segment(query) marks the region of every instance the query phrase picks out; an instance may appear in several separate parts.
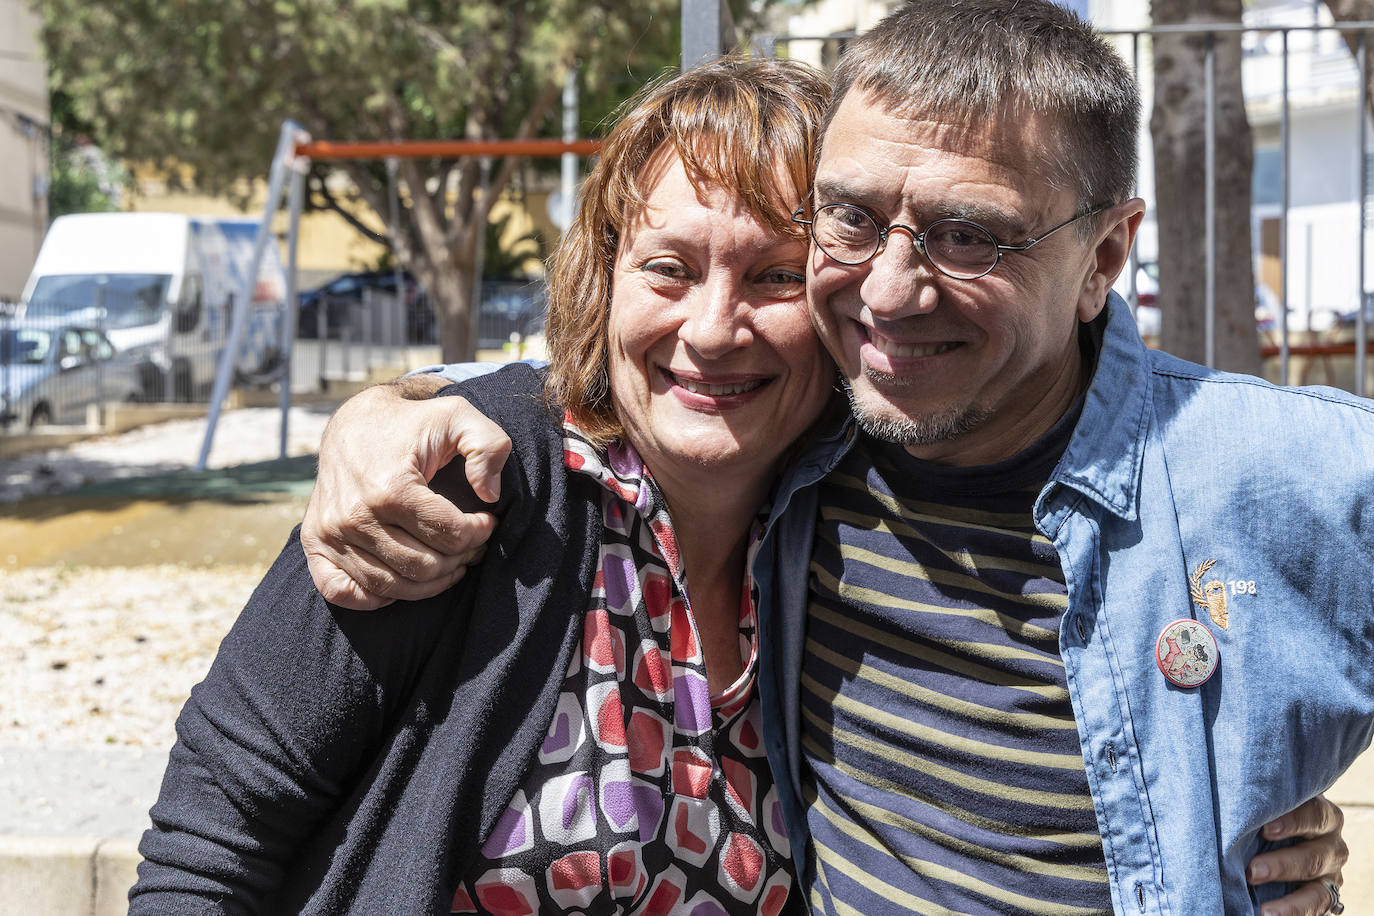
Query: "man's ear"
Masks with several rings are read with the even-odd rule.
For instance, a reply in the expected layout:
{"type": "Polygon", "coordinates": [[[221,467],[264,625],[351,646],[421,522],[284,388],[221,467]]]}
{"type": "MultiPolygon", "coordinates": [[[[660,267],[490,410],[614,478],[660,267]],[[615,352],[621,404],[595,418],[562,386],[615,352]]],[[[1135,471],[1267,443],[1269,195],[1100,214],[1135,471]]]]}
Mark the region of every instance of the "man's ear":
{"type": "Polygon", "coordinates": [[[1145,202],[1139,198],[1132,198],[1105,211],[1101,219],[1080,293],[1077,309],[1079,320],[1086,322],[1093,320],[1103,307],[1108,291],[1128,262],[1130,251],[1145,211],[1145,202]]]}

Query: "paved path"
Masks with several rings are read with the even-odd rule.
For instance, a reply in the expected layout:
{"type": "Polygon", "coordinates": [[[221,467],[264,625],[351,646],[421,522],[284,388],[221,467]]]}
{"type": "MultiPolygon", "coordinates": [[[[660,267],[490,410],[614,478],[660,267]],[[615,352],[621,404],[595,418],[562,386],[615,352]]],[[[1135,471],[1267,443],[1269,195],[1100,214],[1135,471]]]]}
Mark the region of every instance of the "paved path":
{"type": "Polygon", "coordinates": [[[96,839],[136,839],[147,826],[147,810],[155,799],[167,758],[166,752],[125,747],[47,748],[0,746],[0,835],[17,836],[82,837],[96,839]]]}

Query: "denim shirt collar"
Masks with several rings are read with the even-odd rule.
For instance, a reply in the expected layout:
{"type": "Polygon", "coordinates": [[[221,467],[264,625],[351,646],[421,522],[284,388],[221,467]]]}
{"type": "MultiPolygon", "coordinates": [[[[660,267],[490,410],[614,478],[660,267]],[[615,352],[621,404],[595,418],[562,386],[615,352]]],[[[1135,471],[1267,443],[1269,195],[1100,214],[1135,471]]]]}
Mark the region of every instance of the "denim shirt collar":
{"type": "MultiPolygon", "coordinates": [[[[1086,392],[1082,413],[1063,457],[1051,477],[1051,482],[1073,489],[1128,522],[1138,518],[1141,473],[1151,397],[1149,352],[1140,338],[1128,305],[1114,292],[1110,292],[1105,307],[1105,314],[1089,331],[1100,338],[1094,374],[1086,392]]],[[[1036,507],[1036,517],[1042,517],[1044,493],[1036,507]]]]}

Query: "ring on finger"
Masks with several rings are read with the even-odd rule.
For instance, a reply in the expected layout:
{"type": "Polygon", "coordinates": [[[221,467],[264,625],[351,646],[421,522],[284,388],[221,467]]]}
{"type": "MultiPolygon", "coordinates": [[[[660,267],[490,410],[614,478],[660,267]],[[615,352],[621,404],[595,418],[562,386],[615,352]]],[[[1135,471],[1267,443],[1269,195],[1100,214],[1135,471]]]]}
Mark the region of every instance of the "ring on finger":
{"type": "Polygon", "coordinates": [[[1333,881],[1327,880],[1322,882],[1322,886],[1326,889],[1330,897],[1330,901],[1326,912],[1335,916],[1339,916],[1344,912],[1345,908],[1340,898],[1338,885],[1333,881]]]}

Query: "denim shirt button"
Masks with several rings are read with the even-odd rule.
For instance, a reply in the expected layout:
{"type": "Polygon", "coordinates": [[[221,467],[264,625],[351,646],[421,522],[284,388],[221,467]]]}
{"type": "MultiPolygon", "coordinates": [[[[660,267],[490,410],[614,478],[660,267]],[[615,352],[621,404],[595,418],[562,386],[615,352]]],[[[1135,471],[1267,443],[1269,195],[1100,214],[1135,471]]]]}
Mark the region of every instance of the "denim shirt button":
{"type": "Polygon", "coordinates": [[[1080,615],[1075,617],[1074,624],[1076,632],[1081,643],[1086,644],[1087,640],[1086,629],[1083,621],[1083,617],[1080,615]]]}

